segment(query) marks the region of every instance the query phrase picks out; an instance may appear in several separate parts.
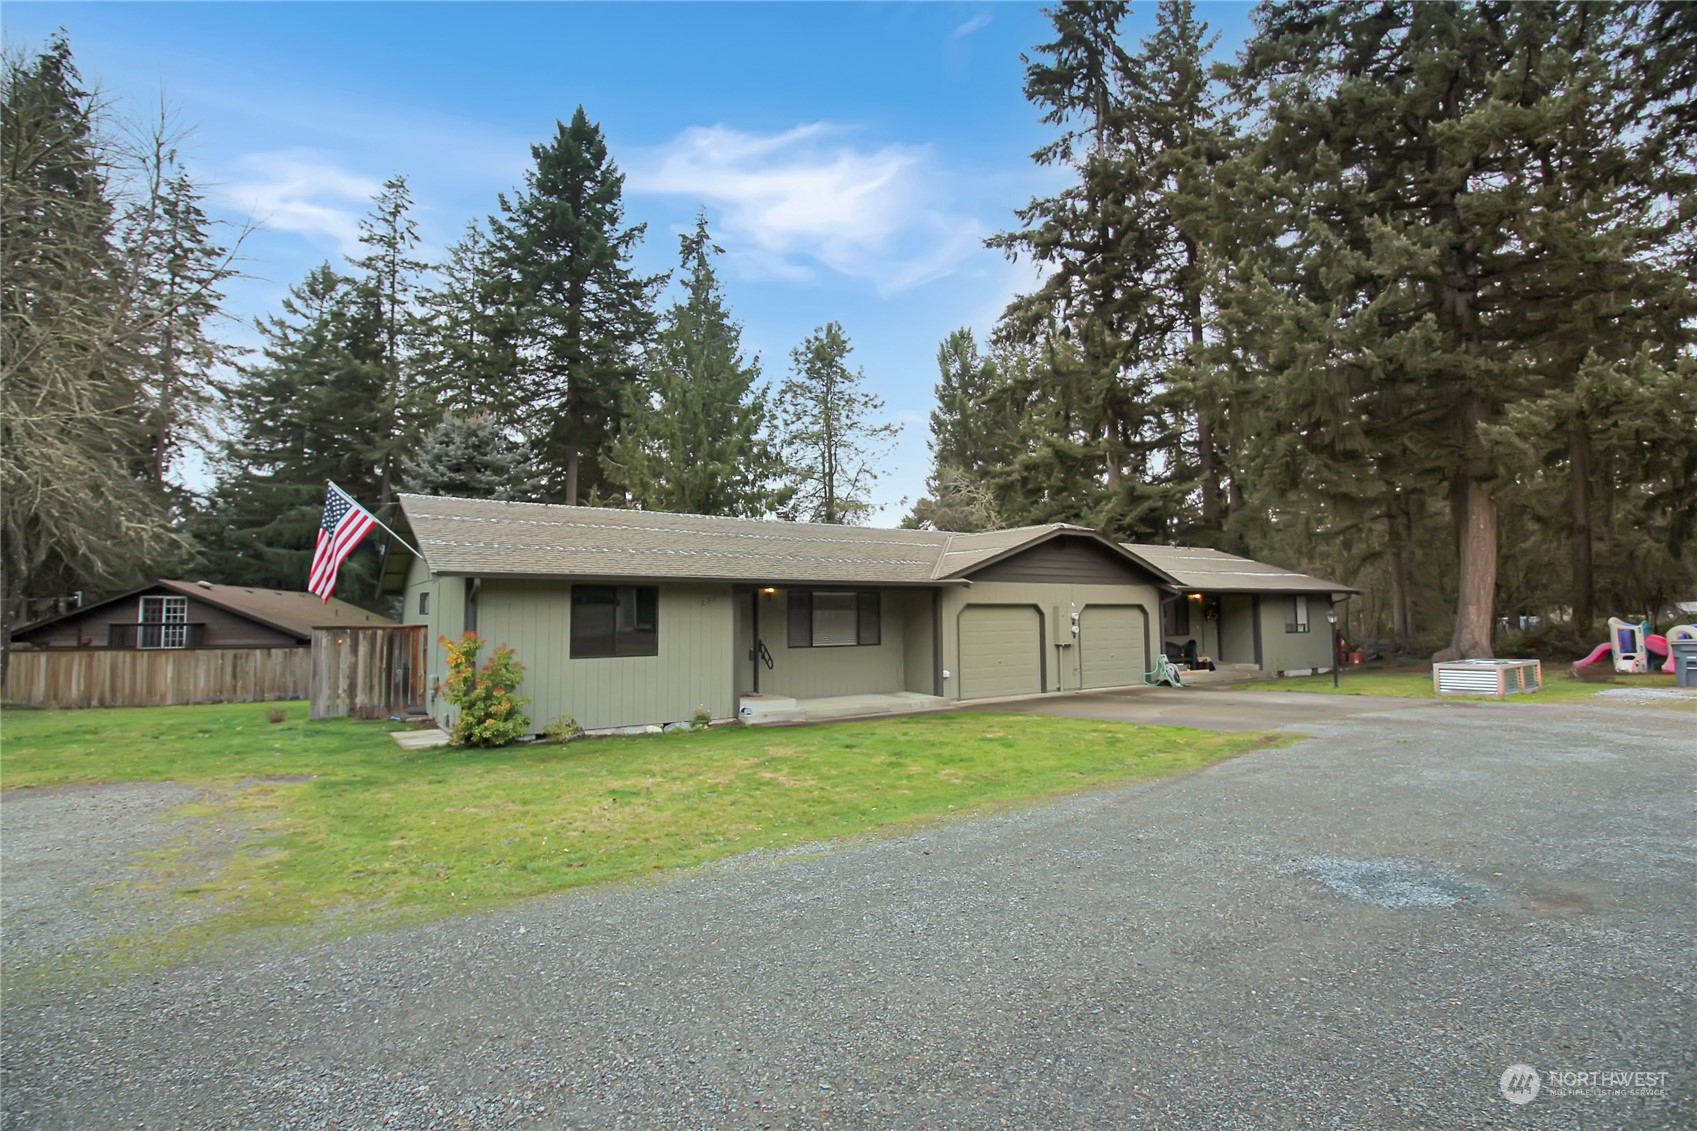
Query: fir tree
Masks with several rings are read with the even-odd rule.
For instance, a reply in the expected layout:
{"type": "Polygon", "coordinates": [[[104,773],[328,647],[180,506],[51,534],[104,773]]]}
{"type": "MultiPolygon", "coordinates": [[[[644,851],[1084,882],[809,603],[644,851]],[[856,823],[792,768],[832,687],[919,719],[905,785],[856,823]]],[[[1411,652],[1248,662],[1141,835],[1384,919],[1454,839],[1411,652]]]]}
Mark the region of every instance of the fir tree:
{"type": "Polygon", "coordinates": [[[569,125],[560,123],[551,144],[532,146],[535,168],[526,174],[524,191],[500,198],[501,215],[489,219],[497,273],[494,290],[501,331],[510,340],[517,365],[505,406],[522,417],[553,498],[568,504],[609,489],[603,461],[620,426],[639,368],[638,354],[653,330],[652,296],[663,279],[636,276],[629,263],[646,225],[624,226],[623,177],[610,157],[602,134],[579,106],[569,125]]]}
{"type": "Polygon", "coordinates": [[[368,290],[375,297],[380,328],[381,362],[385,376],[383,407],[385,417],[377,505],[389,504],[397,464],[418,441],[424,420],[434,415],[433,405],[421,392],[412,363],[409,331],[414,317],[413,300],[417,276],[427,265],[411,256],[419,241],[415,222],[411,217],[412,199],[405,175],[396,175],[387,180],[373,200],[373,210],[359,221],[360,242],[367,252],[350,263],[362,273],[368,290]]]}
{"type": "MultiPolygon", "coordinates": [[[[299,589],[305,585],[329,479],[368,507],[378,495],[389,420],[385,398],[389,377],[384,364],[384,324],[381,300],[370,285],[337,273],[327,262],[290,290],[281,311],[256,325],[266,341],[259,361],[242,367],[240,378],[227,390],[234,433],[223,454],[220,479],[200,523],[219,574],[232,583],[299,589]]],[[[351,559],[342,594],[350,599],[373,599],[368,569],[351,559]]]]}
{"type": "Polygon", "coordinates": [[[785,499],[779,483],[783,467],[769,440],[770,412],[757,358],[745,361],[740,345],[741,327],[730,318],[712,261],[723,250],[712,244],[703,212],[693,232],[680,237],[680,264],[685,296],[665,313],[625,428],[608,459],[615,482],[627,492],[630,502],[640,508],[702,514],[759,517],[772,513],[785,499]]]}
{"type": "Polygon", "coordinates": [[[867,417],[884,411],[881,399],[861,391],[864,373],[849,370],[845,361],[852,348],[838,323],[823,325],[792,352],[793,373],[781,385],[776,400],[787,475],[795,493],[783,511],[784,517],[808,522],[850,524],[861,520],[872,509],[868,494],[879,476],[876,468],[900,430],[895,424],[872,424],[867,417]]]}
{"type": "Polygon", "coordinates": [[[512,390],[517,368],[513,337],[502,320],[505,312],[497,298],[499,270],[493,245],[477,222],[468,223],[464,235],[449,250],[447,261],[437,267],[438,286],[419,294],[419,313],[414,325],[415,363],[422,390],[445,410],[465,412],[476,410],[503,408],[510,412],[517,399],[512,390]]]}

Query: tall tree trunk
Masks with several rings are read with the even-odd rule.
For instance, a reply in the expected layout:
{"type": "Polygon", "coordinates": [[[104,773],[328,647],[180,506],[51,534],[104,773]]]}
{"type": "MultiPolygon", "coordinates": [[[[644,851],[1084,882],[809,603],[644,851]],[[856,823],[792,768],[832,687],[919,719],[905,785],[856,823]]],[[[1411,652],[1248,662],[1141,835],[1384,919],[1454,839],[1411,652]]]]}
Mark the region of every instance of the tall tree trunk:
{"type": "Polygon", "coordinates": [[[566,505],[575,506],[578,502],[579,463],[579,451],[575,445],[568,450],[566,476],[566,505]]]}
{"type": "Polygon", "coordinates": [[[1569,461],[1571,520],[1571,602],[1573,619],[1576,625],[1586,626],[1595,618],[1593,553],[1591,521],[1591,478],[1589,434],[1583,421],[1576,418],[1569,423],[1569,461]]]}
{"type": "Polygon", "coordinates": [[[1435,660],[1493,657],[1494,601],[1498,567],[1498,512],[1489,477],[1489,462],[1477,433],[1485,411],[1476,397],[1469,397],[1463,407],[1462,423],[1470,452],[1455,482],[1452,497],[1458,537],[1458,595],[1454,628],[1450,646],[1437,654],[1435,660]]]}

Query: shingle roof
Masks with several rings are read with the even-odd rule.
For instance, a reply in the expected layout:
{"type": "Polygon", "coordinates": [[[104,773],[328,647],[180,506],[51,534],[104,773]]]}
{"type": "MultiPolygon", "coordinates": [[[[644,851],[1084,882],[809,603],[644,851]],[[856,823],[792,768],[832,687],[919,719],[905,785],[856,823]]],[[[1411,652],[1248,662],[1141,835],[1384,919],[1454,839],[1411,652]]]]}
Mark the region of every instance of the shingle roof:
{"type": "Polygon", "coordinates": [[[416,542],[432,572],[470,576],[642,578],[828,584],[924,585],[955,581],[994,560],[1050,538],[1071,535],[1094,539],[1177,586],[1218,591],[1353,592],[1350,588],[1216,551],[1112,543],[1084,526],[1057,524],[975,533],[855,527],[406,494],[399,500],[416,542]]]}
{"type": "Polygon", "coordinates": [[[1211,549],[1148,544],[1124,543],[1123,547],[1138,558],[1175,578],[1183,589],[1216,592],[1265,593],[1358,593],[1356,588],[1211,549]]]}
{"type": "Polygon", "coordinates": [[[1099,539],[1092,530],[1060,524],[974,534],[797,523],[625,510],[404,495],[399,501],[419,547],[434,572],[480,576],[571,576],[899,585],[947,582],[1022,546],[1068,531],[1099,539]]]}
{"type": "Polygon", "coordinates": [[[338,599],[327,602],[312,593],[216,584],[204,581],[191,582],[161,579],[158,584],[187,595],[194,596],[308,640],[314,627],[329,627],[351,625],[394,625],[395,621],[338,599]]]}
{"type": "Polygon", "coordinates": [[[395,621],[335,598],[326,603],[311,593],[165,579],[160,579],[148,585],[15,628],[13,638],[20,638],[56,623],[85,615],[101,608],[159,588],[194,597],[294,636],[304,642],[310,641],[312,628],[351,625],[393,625],[395,621]]]}

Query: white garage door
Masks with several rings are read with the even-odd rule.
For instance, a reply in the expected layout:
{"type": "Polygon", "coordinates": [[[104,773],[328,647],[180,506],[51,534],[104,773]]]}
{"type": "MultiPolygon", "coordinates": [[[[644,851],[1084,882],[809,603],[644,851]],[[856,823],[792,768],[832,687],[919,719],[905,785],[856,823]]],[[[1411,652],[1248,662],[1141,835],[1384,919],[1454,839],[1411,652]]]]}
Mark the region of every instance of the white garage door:
{"type": "Polygon", "coordinates": [[[959,621],[960,647],[960,694],[962,699],[971,699],[1032,694],[1042,691],[1041,619],[1037,609],[1029,607],[969,607],[962,611],[959,621]]]}
{"type": "Polygon", "coordinates": [[[1079,644],[1082,669],[1082,687],[1089,688],[1125,686],[1140,683],[1147,666],[1144,645],[1143,615],[1140,608],[1126,606],[1087,606],[1081,614],[1079,644]]]}

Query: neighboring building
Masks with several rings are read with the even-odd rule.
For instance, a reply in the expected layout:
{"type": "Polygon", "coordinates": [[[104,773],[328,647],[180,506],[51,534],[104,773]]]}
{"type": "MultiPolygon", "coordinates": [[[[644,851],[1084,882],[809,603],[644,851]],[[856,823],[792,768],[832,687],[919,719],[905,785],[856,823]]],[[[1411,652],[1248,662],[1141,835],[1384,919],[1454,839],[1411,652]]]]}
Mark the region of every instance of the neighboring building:
{"type": "MultiPolygon", "coordinates": [[[[474,629],[493,644],[510,644],[527,670],[523,690],[536,730],[566,712],[590,730],[687,720],[701,707],[718,719],[734,717],[744,696],[820,697],[904,693],[955,701],[1139,684],[1163,645],[1162,596],[1186,591],[1180,574],[1087,528],[1060,524],[976,534],[858,528],[635,511],[403,495],[400,505],[423,559],[391,559],[384,585],[405,598],[404,621],[426,625],[432,641],[474,629]]],[[[445,678],[443,649],[431,646],[431,684],[445,678]]],[[[1324,666],[1325,641],[1318,660],[1303,656],[1298,667],[1324,666]]],[[[447,722],[447,705],[433,696],[432,713],[447,722]]],[[[1316,618],[1324,626],[1324,594],[1316,618]]]]}
{"type": "Polygon", "coordinates": [[[391,625],[393,621],[337,599],[326,604],[314,594],[184,581],[160,580],[136,590],[18,628],[12,634],[13,645],[47,649],[87,648],[157,650],[215,648],[310,647],[313,626],[391,625]]]}
{"type": "Polygon", "coordinates": [[[1123,548],[1175,579],[1162,603],[1162,640],[1167,651],[1181,651],[1193,639],[1199,651],[1219,663],[1245,665],[1280,674],[1306,674],[1332,666],[1331,635],[1325,613],[1332,604],[1359,591],[1350,587],[1211,549],[1127,543],[1123,548]]]}

